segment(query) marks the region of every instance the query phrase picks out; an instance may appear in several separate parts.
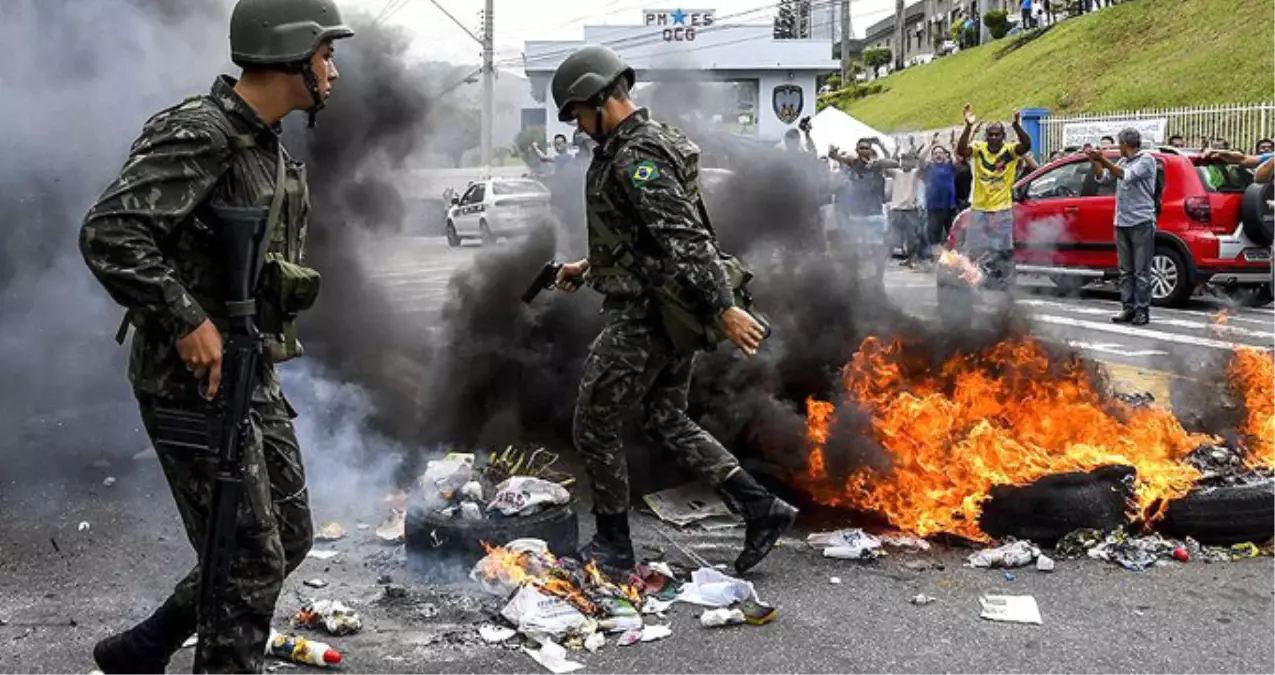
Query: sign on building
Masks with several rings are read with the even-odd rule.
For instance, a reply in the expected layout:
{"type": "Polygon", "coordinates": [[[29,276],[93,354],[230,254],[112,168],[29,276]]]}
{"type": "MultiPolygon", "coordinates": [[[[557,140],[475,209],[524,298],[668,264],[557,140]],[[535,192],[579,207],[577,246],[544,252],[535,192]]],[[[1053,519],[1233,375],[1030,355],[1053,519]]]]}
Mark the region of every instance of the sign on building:
{"type": "Polygon", "coordinates": [[[1064,124],[1062,129],[1063,147],[1082,146],[1087,143],[1097,146],[1103,137],[1117,138],[1120,131],[1131,127],[1139,131],[1144,142],[1162,145],[1165,141],[1167,118],[1156,118],[1154,119],[1134,119],[1073,122],[1064,124]]]}
{"type": "Polygon", "coordinates": [[[643,10],[644,25],[658,30],[665,42],[690,42],[695,40],[700,30],[713,25],[715,21],[715,10],[689,10],[677,9],[673,10],[643,10]]]}

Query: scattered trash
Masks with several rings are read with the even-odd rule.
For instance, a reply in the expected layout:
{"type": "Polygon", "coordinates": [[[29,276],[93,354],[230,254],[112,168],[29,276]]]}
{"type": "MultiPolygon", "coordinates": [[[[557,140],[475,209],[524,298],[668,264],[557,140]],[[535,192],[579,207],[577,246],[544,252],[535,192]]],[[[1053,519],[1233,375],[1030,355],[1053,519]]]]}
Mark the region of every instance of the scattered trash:
{"type": "Polygon", "coordinates": [[[435,618],[439,615],[440,611],[437,605],[430,603],[426,603],[418,608],[418,613],[422,618],[427,620],[435,618]]]}
{"type": "Polygon", "coordinates": [[[911,535],[897,534],[884,536],[880,538],[881,543],[888,547],[895,548],[900,548],[915,551],[929,551],[932,545],[924,539],[911,535]]]}
{"type": "Polygon", "coordinates": [[[813,533],[807,536],[807,543],[815,548],[821,549],[824,557],[837,559],[854,560],[870,560],[881,556],[882,541],[860,529],[846,529],[831,532],[813,533]]]}
{"type": "Polygon", "coordinates": [[[284,661],[277,661],[265,667],[266,672],[274,673],[284,669],[295,669],[297,666],[292,663],[284,661]]]}
{"type": "Polygon", "coordinates": [[[658,615],[668,612],[675,600],[664,600],[654,597],[647,597],[644,601],[642,608],[642,614],[647,615],[653,614],[658,615]]]}
{"type": "Polygon", "coordinates": [[[1052,572],[1055,568],[1055,561],[1043,553],[1038,556],[1036,563],[1036,570],[1043,572],[1052,572]]]}
{"type": "Polygon", "coordinates": [[[626,616],[615,616],[598,621],[598,627],[600,631],[607,633],[623,633],[634,630],[641,630],[644,625],[643,621],[640,616],[632,615],[626,616]]]}
{"type": "Polygon", "coordinates": [[[391,516],[376,528],[375,535],[385,543],[396,544],[405,541],[406,511],[399,509],[394,509],[391,516]]]}
{"type": "Polygon", "coordinates": [[[547,543],[538,539],[526,538],[512,541],[501,547],[490,552],[472,568],[468,578],[480,584],[485,592],[503,598],[507,598],[530,577],[545,577],[556,562],[549,552],[547,543]]]}
{"type": "Polygon", "coordinates": [[[322,560],[329,560],[339,555],[340,551],[329,549],[312,549],[307,553],[307,557],[322,560]]]}
{"type": "Polygon", "coordinates": [[[703,611],[700,617],[700,625],[707,628],[743,624],[747,621],[744,613],[739,609],[712,609],[703,611]]]}
{"type": "Polygon", "coordinates": [[[842,584],[842,578],[833,576],[829,579],[829,583],[833,585],[838,585],[842,584]]]}
{"type": "Polygon", "coordinates": [[[116,482],[116,478],[111,476],[107,476],[103,481],[103,485],[106,487],[112,487],[116,482]]]}
{"type": "Polygon", "coordinates": [[[775,607],[761,602],[754,596],[741,603],[740,609],[744,614],[747,622],[751,625],[764,625],[774,620],[777,616],[777,611],[775,607]]]}
{"type": "Polygon", "coordinates": [[[1029,542],[1025,541],[1015,541],[996,548],[985,549],[969,556],[968,561],[968,566],[976,568],[1013,568],[1025,566],[1033,562],[1040,553],[1039,549],[1029,542]]]}
{"type": "Polygon", "coordinates": [[[489,644],[501,643],[516,636],[518,632],[509,628],[486,623],[479,626],[479,634],[484,641],[489,644]]]}
{"type": "Polygon", "coordinates": [[[910,603],[916,605],[927,605],[935,602],[937,598],[924,594],[917,594],[909,600],[910,603]]]}
{"type": "Polygon", "coordinates": [[[338,522],[330,522],[326,524],[315,533],[314,538],[317,541],[334,541],[342,539],[346,536],[346,532],[343,526],[338,522]]]}
{"type": "Polygon", "coordinates": [[[1017,596],[987,595],[979,598],[982,609],[980,617],[995,621],[1022,623],[1043,624],[1042,618],[1036,600],[1031,595],[1017,596]]]}
{"type": "Polygon", "coordinates": [[[1215,487],[1247,485],[1268,480],[1272,477],[1271,467],[1250,466],[1248,454],[1244,448],[1231,445],[1212,445],[1206,444],[1198,447],[1186,456],[1184,461],[1202,473],[1201,477],[1195,482],[1198,487],[1215,487]]]}
{"type": "Polygon", "coordinates": [[[321,589],[326,587],[330,584],[327,581],[319,578],[314,578],[303,581],[303,584],[306,586],[317,589],[321,589]]]}
{"type": "Polygon", "coordinates": [[[330,634],[337,636],[347,635],[361,631],[362,623],[360,616],[350,608],[341,602],[333,600],[320,600],[309,603],[300,609],[293,618],[293,624],[313,629],[321,628],[330,634]]]}
{"type": "Polygon", "coordinates": [[[1190,559],[1209,564],[1216,562],[1231,562],[1231,557],[1230,550],[1222,547],[1208,546],[1204,546],[1191,537],[1187,537],[1184,542],[1184,547],[1187,551],[1190,559]]]}
{"type": "Polygon", "coordinates": [[[497,511],[506,516],[533,514],[550,505],[565,504],[570,501],[570,493],[561,485],[539,478],[524,476],[514,476],[497,486],[496,494],[487,508],[488,512],[497,511]]]}
{"type": "Polygon", "coordinates": [[[471,480],[475,459],[475,455],[467,453],[450,453],[440,460],[432,460],[427,463],[426,471],[418,480],[419,485],[425,490],[426,495],[440,495],[446,500],[450,500],[458,490],[471,480]]]}
{"type": "Polygon", "coordinates": [[[90,529],[90,525],[87,521],[83,521],[78,524],[77,529],[78,531],[82,532],[86,531],[90,529]]]}
{"type": "Polygon", "coordinates": [[[691,582],[683,585],[679,594],[677,600],[707,607],[727,607],[750,598],[757,598],[753,584],[726,575],[713,568],[702,568],[692,573],[691,582]]]}
{"type": "Polygon", "coordinates": [[[1180,562],[1187,563],[1190,559],[1190,555],[1185,546],[1179,546],[1174,549],[1172,554],[1174,559],[1180,562]]]}
{"type": "Polygon", "coordinates": [[[1127,405],[1134,408],[1142,408],[1150,406],[1156,400],[1151,392],[1131,393],[1117,392],[1112,397],[1123,402],[1127,405]]]}
{"type": "Polygon", "coordinates": [[[601,647],[605,645],[605,636],[599,632],[593,632],[585,639],[584,644],[585,649],[592,653],[596,653],[601,647]]]}
{"type": "Polygon", "coordinates": [[[1015,574],[1011,571],[1006,570],[1004,573],[1004,577],[1006,581],[1013,582],[1016,578],[1015,574]]]}
{"type": "Polygon", "coordinates": [[[672,635],[672,631],[669,625],[662,624],[646,625],[641,632],[640,641],[645,643],[663,639],[672,635]]]}
{"type": "Polygon", "coordinates": [[[1162,557],[1171,557],[1178,544],[1157,534],[1142,537],[1130,536],[1123,532],[1119,531],[1110,534],[1100,544],[1088,550],[1088,556],[1095,559],[1105,560],[1116,563],[1129,570],[1142,571],[1152,566],[1162,557]]]}
{"type": "Polygon", "coordinates": [[[642,641],[643,631],[639,630],[634,630],[625,633],[617,640],[617,644],[622,647],[630,646],[639,642],[642,641]]]}
{"type": "Polygon", "coordinates": [[[321,666],[335,666],[340,664],[342,660],[342,654],[325,643],[309,640],[303,637],[290,634],[283,634],[272,630],[265,651],[266,655],[285,659],[303,664],[321,666]]]}
{"type": "Polygon", "coordinates": [[[705,485],[695,482],[643,496],[643,500],[656,516],[664,521],[680,527],[708,519],[738,519],[729,509],[724,502],[705,485]]]}
{"type": "Polygon", "coordinates": [[[477,504],[472,502],[465,502],[461,504],[460,511],[462,519],[472,521],[484,519],[481,507],[477,504]]]}
{"type": "Polygon", "coordinates": [[[1081,558],[1086,557],[1088,551],[1103,541],[1105,535],[1101,530],[1093,529],[1078,529],[1063,536],[1055,546],[1055,552],[1058,557],[1064,559],[1081,558]]]}
{"type": "Polygon", "coordinates": [[[542,640],[539,650],[533,650],[523,647],[523,651],[527,653],[531,658],[556,675],[561,675],[585,668],[583,664],[566,659],[567,652],[562,646],[550,640],[542,640]]]}
{"type": "Polygon", "coordinates": [[[470,500],[474,502],[479,502],[483,501],[483,494],[482,485],[476,481],[470,481],[462,486],[460,490],[460,495],[463,499],[470,500]]]}
{"type": "Polygon", "coordinates": [[[562,598],[545,594],[533,585],[528,584],[521,586],[517,592],[501,611],[501,615],[524,634],[541,633],[552,636],[560,636],[585,624],[588,619],[578,609],[562,598]]]}
{"type": "Polygon", "coordinates": [[[1231,550],[1232,559],[1251,558],[1258,557],[1262,551],[1252,542],[1244,542],[1232,545],[1231,550]]]}

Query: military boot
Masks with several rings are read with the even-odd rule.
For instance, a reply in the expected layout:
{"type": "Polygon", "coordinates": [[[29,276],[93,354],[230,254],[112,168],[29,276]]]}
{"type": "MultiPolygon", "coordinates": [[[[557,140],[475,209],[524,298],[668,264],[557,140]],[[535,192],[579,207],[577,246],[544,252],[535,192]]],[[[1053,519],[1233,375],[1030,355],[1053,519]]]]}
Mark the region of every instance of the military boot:
{"type": "Polygon", "coordinates": [[[183,642],[196,631],[196,619],[193,607],[183,608],[171,597],[148,618],[127,631],[103,639],[94,646],[93,655],[99,669],[106,675],[117,673],[164,673],[173,654],[179,649],[183,642]]]}
{"type": "Polygon", "coordinates": [[[718,488],[728,506],[744,518],[746,527],[744,548],[735,562],[736,572],[741,575],[753,568],[767,556],[783,533],[794,524],[798,513],[797,509],[771,494],[744,470],[738,469],[718,488]]]}
{"type": "Polygon", "coordinates": [[[595,514],[597,531],[593,539],[580,550],[580,557],[582,564],[593,560],[600,566],[610,571],[627,572],[633,571],[636,565],[635,555],[631,541],[628,517],[627,513],[619,514],[595,514]]]}

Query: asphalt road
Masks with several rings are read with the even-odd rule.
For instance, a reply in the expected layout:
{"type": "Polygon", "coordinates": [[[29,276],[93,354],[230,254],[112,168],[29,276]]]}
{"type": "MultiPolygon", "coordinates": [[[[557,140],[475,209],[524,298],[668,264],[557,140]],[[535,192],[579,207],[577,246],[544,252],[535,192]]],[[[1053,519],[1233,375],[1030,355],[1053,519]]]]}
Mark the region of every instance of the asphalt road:
{"type": "MultiPolygon", "coordinates": [[[[779,620],[763,627],[699,628],[694,607],[678,605],[670,614],[674,635],[666,641],[578,656],[594,672],[1120,672],[1275,672],[1275,568],[1270,557],[1213,565],[1172,563],[1139,574],[1095,561],[1061,561],[1053,574],[1021,569],[1011,582],[1000,572],[961,567],[966,550],[939,548],[922,556],[944,567],[916,572],[902,566],[914,554],[897,554],[870,564],[825,560],[803,543],[804,532],[794,532],[753,577],[761,598],[780,607],[779,620]],[[994,623],[979,618],[978,596],[985,593],[1030,594],[1037,599],[1045,622],[1039,626],[994,623]],[[938,598],[926,607],[907,602],[917,592],[938,598]]],[[[140,432],[135,442],[76,453],[80,466],[47,466],[34,459],[21,472],[25,480],[0,483],[0,672],[88,672],[92,642],[146,616],[194,560],[155,460],[140,432]]],[[[346,652],[346,670],[356,672],[543,672],[526,654],[479,643],[474,627],[492,601],[459,589],[423,587],[395,552],[354,527],[355,521],[377,522],[375,494],[361,504],[326,497],[318,486],[340,478],[312,476],[316,522],[339,519],[352,534],[329,546],[343,552],[332,561],[308,560],[288,582],[279,603],[279,625],[309,597],[349,600],[363,613],[368,627],[358,635],[328,640],[346,652]],[[376,578],[385,572],[406,589],[406,597],[387,601],[376,578]],[[319,592],[300,584],[317,576],[332,584],[319,592]]],[[[1106,317],[1115,307],[1109,291],[1062,298],[1043,289],[1023,296],[1045,337],[1075,343],[1098,359],[1112,362],[1132,391],[1167,381],[1183,363],[1201,362],[1238,344],[1272,346],[1271,309],[1237,309],[1225,334],[1209,327],[1220,302],[1203,299],[1180,311],[1158,310],[1150,327],[1113,330],[1106,317]]],[[[382,281],[413,306],[426,326],[447,294],[446,279],[472,258],[476,248],[449,249],[438,239],[397,241],[383,259],[382,281]]],[[[31,420],[18,436],[34,455],[69,441],[69,429],[133,423],[131,401],[109,401],[59,418],[31,420]]],[[[925,274],[893,269],[887,278],[893,298],[919,316],[933,311],[933,282],[925,274]]],[[[677,534],[675,538],[716,564],[733,559],[738,534],[677,534]]],[[[638,545],[661,547],[675,560],[680,555],[656,534],[654,520],[643,516],[634,522],[638,545]]],[[[189,649],[175,660],[172,670],[189,670],[189,649]]]]}

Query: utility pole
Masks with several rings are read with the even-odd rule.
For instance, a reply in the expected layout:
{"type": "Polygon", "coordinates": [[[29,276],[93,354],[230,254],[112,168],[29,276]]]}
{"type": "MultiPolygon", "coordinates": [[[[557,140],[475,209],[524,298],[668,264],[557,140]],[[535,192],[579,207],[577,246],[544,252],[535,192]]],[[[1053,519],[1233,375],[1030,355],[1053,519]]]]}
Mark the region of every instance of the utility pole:
{"type": "Polygon", "coordinates": [[[481,158],[484,174],[489,174],[492,158],[492,132],[494,112],[494,66],[493,61],[494,23],[493,10],[494,0],[485,0],[482,40],[483,101],[481,125],[481,158]]]}
{"type": "Polygon", "coordinates": [[[896,0],[896,12],[895,27],[896,39],[895,70],[899,71],[903,69],[905,61],[905,21],[906,15],[905,0],[896,0]]]}
{"type": "Polygon", "coordinates": [[[843,88],[850,84],[850,55],[851,27],[850,0],[840,0],[841,47],[841,80],[843,88]]]}

